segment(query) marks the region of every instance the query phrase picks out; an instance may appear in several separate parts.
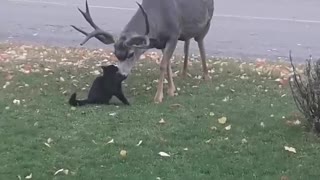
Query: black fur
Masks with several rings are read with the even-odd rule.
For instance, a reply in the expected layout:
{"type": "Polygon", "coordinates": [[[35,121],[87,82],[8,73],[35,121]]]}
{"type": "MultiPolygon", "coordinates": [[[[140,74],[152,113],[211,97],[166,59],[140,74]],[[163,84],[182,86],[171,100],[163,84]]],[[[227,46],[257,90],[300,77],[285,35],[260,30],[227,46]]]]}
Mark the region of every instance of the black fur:
{"type": "Polygon", "coordinates": [[[87,99],[81,100],[77,100],[76,97],[76,93],[72,94],[69,100],[69,104],[72,106],[82,106],[86,104],[109,104],[110,99],[114,96],[115,96],[126,105],[130,105],[128,101],[124,95],[122,89],[122,81],[126,79],[128,77],[123,75],[118,72],[118,67],[117,67],[113,65],[108,65],[110,66],[102,66],[103,71],[103,75],[96,78],[93,83],[88,94],[88,95],[87,99]]]}

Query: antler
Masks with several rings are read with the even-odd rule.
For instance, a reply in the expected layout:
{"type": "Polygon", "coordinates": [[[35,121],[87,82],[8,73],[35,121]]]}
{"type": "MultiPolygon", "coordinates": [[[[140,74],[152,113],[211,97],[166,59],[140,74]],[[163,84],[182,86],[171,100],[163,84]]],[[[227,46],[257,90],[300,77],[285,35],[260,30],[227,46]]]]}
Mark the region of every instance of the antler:
{"type": "Polygon", "coordinates": [[[105,44],[107,44],[107,45],[115,42],[112,34],[108,33],[109,32],[104,31],[95,24],[92,19],[90,13],[87,0],[86,1],[86,12],[83,12],[79,7],[78,9],[87,21],[95,30],[90,33],[88,33],[80,29],[73,25],[71,25],[73,28],[85,35],[86,35],[86,37],[84,41],[80,43],[81,46],[85,44],[87,41],[93,37],[95,37],[100,41],[105,44]]]}
{"type": "Polygon", "coordinates": [[[150,40],[148,36],[147,35],[149,34],[150,30],[150,26],[148,16],[144,9],[140,3],[136,2],[140,9],[145,20],[145,24],[146,28],[145,35],[138,35],[134,37],[132,37],[128,39],[124,42],[124,45],[128,47],[142,48],[146,48],[149,47],[150,43],[150,40]],[[144,42],[146,43],[143,43],[144,42]]]}
{"type": "Polygon", "coordinates": [[[145,11],[141,4],[137,2],[136,2],[139,7],[141,10],[144,17],[145,21],[146,28],[145,35],[148,35],[150,30],[149,31],[150,27],[149,29],[149,23],[148,16],[145,11]]]}

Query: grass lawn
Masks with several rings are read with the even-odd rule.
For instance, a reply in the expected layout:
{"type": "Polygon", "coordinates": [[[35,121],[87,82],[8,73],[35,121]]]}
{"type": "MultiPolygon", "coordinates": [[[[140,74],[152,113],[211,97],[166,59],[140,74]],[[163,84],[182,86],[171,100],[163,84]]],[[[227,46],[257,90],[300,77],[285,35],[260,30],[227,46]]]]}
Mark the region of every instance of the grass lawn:
{"type": "MultiPolygon", "coordinates": [[[[132,105],[128,107],[121,104],[116,98],[112,100],[119,106],[88,106],[72,109],[67,102],[70,95],[76,91],[80,99],[87,95],[88,87],[96,76],[100,63],[105,64],[108,54],[99,50],[47,48],[41,47],[0,44],[0,89],[0,111],[1,115],[0,128],[0,180],[24,179],[28,176],[35,180],[43,180],[52,179],[56,180],[121,179],[140,180],[144,179],[179,180],[211,179],[224,180],[273,180],[278,179],[289,180],[315,180],[320,178],[319,139],[305,128],[303,119],[296,109],[288,87],[279,87],[274,77],[259,75],[253,71],[255,64],[243,63],[243,73],[239,67],[240,62],[212,59],[208,63],[213,78],[207,83],[195,76],[202,75],[201,63],[197,60],[189,65],[191,77],[184,79],[178,74],[174,79],[178,95],[170,98],[165,94],[164,102],[160,104],[153,104],[159,70],[155,61],[146,59],[139,62],[124,84],[125,93],[132,105]],[[284,146],[295,147],[296,153],[286,151],[284,146]],[[221,125],[218,120],[222,117],[227,117],[227,122],[221,125]],[[158,152],[166,152],[171,157],[161,157],[158,152]],[[126,150],[127,154],[124,158],[120,154],[120,150],[126,150]],[[300,120],[302,124],[292,125],[296,120],[300,120]],[[68,170],[54,175],[60,169],[68,170]],[[162,118],[165,123],[158,123],[162,118]],[[139,141],[143,142],[138,146],[139,141]]],[[[180,71],[183,63],[181,58],[176,58],[173,63],[173,72],[180,71]]]]}

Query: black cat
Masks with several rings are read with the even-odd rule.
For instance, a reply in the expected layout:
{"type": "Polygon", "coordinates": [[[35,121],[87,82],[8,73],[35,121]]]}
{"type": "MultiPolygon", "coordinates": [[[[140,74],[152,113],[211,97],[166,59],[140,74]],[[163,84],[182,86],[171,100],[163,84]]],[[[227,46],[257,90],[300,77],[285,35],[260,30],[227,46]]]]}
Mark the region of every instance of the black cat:
{"type": "Polygon", "coordinates": [[[76,100],[76,93],[72,94],[69,100],[69,104],[72,106],[81,106],[87,104],[109,104],[110,99],[114,96],[115,96],[126,105],[130,105],[128,101],[124,95],[122,89],[122,81],[126,79],[128,77],[124,75],[123,75],[118,72],[119,70],[117,66],[113,65],[108,65],[110,66],[100,66],[103,70],[103,75],[96,78],[93,83],[90,89],[87,99],[83,100],[76,100]]]}

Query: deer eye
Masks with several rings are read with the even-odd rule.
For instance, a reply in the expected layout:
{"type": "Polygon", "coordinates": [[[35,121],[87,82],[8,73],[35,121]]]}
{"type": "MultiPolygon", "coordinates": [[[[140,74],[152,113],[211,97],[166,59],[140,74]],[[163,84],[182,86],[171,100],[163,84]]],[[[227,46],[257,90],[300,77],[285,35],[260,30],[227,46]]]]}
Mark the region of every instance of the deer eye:
{"type": "Polygon", "coordinates": [[[129,58],[133,57],[134,53],[135,52],[130,52],[132,53],[128,53],[130,54],[126,57],[129,58]]]}

